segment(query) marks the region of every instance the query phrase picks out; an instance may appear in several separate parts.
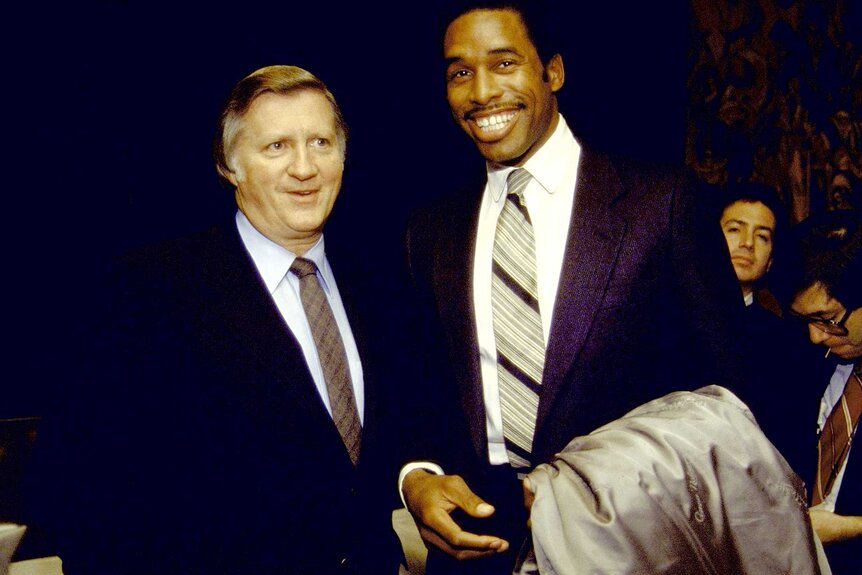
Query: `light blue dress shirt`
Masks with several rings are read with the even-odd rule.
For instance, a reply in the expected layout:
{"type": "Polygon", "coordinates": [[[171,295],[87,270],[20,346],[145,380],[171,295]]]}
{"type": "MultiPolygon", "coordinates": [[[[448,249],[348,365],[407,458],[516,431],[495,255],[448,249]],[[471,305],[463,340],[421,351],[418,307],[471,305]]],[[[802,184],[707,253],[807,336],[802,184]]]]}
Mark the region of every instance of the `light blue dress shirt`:
{"type": "MultiPolygon", "coordinates": [[[[242,242],[251,256],[261,278],[288,327],[300,345],[321,399],[331,415],[331,407],[322,368],[310,328],[300,298],[298,277],[289,271],[296,255],[261,234],[241,211],[236,211],[236,223],[242,242]]],[[[333,274],[325,255],[323,235],[318,242],[301,257],[314,261],[318,268],[317,276],[326,294],[345,347],[353,388],[360,420],[364,422],[364,384],[362,367],[358,350],[333,274]]]]}

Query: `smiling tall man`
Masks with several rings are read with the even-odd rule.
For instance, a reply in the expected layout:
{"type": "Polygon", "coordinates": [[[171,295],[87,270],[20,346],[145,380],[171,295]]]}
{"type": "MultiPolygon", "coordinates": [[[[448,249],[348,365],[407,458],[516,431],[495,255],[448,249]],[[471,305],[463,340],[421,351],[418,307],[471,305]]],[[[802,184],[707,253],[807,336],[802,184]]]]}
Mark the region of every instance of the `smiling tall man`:
{"type": "Polygon", "coordinates": [[[742,304],[717,221],[704,222],[679,170],[607,155],[575,137],[558,108],[557,94],[567,81],[563,55],[548,24],[559,16],[539,2],[468,5],[448,19],[443,41],[447,95],[452,115],[485,160],[485,178],[472,195],[461,194],[416,212],[407,231],[408,262],[415,289],[419,359],[425,379],[420,391],[431,417],[423,417],[411,459],[400,472],[402,495],[430,548],[428,573],[512,573],[515,555],[527,535],[521,476],[537,464],[547,462],[575,436],[586,433],[667,392],[719,382],[737,391],[746,380],[734,336],[741,322],[742,304]]]}
{"type": "Polygon", "coordinates": [[[375,309],[369,277],[356,255],[324,242],[323,230],[341,188],[348,131],[333,95],[315,75],[295,66],[271,66],[255,71],[235,85],[219,117],[214,156],[218,173],[232,189],[238,208],[232,220],[204,232],[140,249],[122,259],[107,290],[91,365],[65,407],[45,433],[49,479],[63,477],[43,498],[46,531],[53,535],[67,574],[297,573],[395,575],[401,552],[390,515],[398,500],[390,485],[398,470],[388,443],[399,434],[386,429],[381,402],[386,395],[384,367],[371,361],[370,347],[387,338],[375,332],[383,321],[362,312],[375,309]]]}

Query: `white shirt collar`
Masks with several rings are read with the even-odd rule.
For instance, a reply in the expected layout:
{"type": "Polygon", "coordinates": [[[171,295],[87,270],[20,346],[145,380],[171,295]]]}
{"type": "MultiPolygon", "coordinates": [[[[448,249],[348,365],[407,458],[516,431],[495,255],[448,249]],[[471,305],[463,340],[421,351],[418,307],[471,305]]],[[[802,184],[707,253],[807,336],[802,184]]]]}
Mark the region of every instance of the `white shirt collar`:
{"type": "MultiPolygon", "coordinates": [[[[235,220],[242,242],[254,261],[258,271],[271,295],[289,271],[290,267],[297,255],[269,239],[258,231],[241,211],[237,210],[235,220]]],[[[325,268],[325,253],[323,235],[302,257],[313,261],[322,272],[325,268]]]]}
{"type": "MultiPolygon", "coordinates": [[[[552,135],[548,139],[523,166],[548,194],[553,194],[557,190],[561,181],[566,175],[568,166],[566,162],[561,162],[559,158],[579,158],[580,146],[560,113],[558,124],[552,135]]],[[[507,177],[514,167],[488,162],[486,164],[488,182],[495,202],[499,201],[506,187],[507,177]]]]}

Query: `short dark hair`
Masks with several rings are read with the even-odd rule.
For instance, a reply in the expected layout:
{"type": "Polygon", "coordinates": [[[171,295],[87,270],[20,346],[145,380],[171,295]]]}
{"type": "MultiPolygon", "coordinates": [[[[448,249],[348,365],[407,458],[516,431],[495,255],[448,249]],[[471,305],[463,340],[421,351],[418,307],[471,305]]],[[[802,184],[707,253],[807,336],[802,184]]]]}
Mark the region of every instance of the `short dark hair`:
{"type": "Polygon", "coordinates": [[[274,65],[261,68],[253,72],[238,82],[231,91],[221,110],[213,148],[213,157],[220,180],[229,185],[228,174],[232,173],[231,158],[236,140],[242,126],[243,118],[255,100],[264,93],[289,94],[302,90],[314,90],[322,94],[331,105],[335,118],[338,143],[343,155],[345,153],[348,129],[340,109],[334,97],[325,84],[310,72],[299,67],[286,65],[274,65]]]}
{"type": "Polygon", "coordinates": [[[528,37],[535,48],[542,63],[546,65],[553,56],[557,54],[562,55],[562,44],[559,32],[559,14],[551,8],[551,2],[539,0],[483,1],[456,0],[445,2],[441,9],[439,23],[441,44],[449,25],[460,16],[477,10],[510,10],[519,14],[527,32],[528,37]]]}
{"type": "Polygon", "coordinates": [[[775,229],[772,235],[773,244],[777,244],[780,236],[784,233],[784,229],[789,226],[789,211],[775,189],[765,184],[754,182],[745,182],[728,187],[723,193],[720,214],[733,204],[738,202],[749,203],[761,203],[771,211],[775,219],[775,229]]]}
{"type": "Polygon", "coordinates": [[[791,233],[792,251],[774,274],[771,287],[783,305],[789,306],[798,295],[812,286],[819,284],[823,286],[829,296],[839,301],[849,310],[862,307],[862,223],[862,214],[854,210],[836,210],[814,214],[796,226],[791,233]]]}

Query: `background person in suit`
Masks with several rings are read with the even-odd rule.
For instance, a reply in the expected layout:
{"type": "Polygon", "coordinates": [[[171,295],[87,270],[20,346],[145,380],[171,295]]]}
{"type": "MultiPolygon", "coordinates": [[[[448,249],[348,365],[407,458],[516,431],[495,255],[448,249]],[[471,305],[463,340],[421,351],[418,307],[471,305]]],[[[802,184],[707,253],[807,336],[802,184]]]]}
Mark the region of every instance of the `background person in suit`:
{"type": "Polygon", "coordinates": [[[862,457],[851,449],[853,437],[858,430],[858,421],[862,412],[862,280],[862,217],[856,211],[833,211],[811,216],[795,228],[795,257],[787,262],[776,285],[782,301],[787,302],[794,316],[807,323],[810,343],[827,348],[826,355],[836,358],[832,375],[823,378],[818,391],[824,389],[817,417],[818,452],[813,452],[809,465],[815,476],[809,483],[811,499],[810,515],[814,528],[823,544],[834,574],[858,573],[862,563],[859,552],[862,539],[862,489],[858,486],[862,472],[862,457]],[[851,441],[840,441],[842,434],[851,441]]]}
{"type": "Polygon", "coordinates": [[[257,70],[236,84],[222,110],[214,152],[218,172],[233,188],[238,209],[233,220],[195,235],[142,248],[123,258],[112,275],[89,368],[62,405],[65,412],[45,419],[43,481],[34,522],[54,537],[67,574],[184,573],[397,573],[400,551],[390,520],[396,499],[387,480],[397,473],[385,430],[384,378],[373,358],[374,322],[366,321],[363,293],[373,289],[357,261],[324,242],[323,229],[340,191],[348,131],[332,93],[315,75],[295,66],[270,66],[257,70]],[[320,341],[316,326],[323,321],[334,343],[320,341]],[[315,309],[306,296],[323,294],[315,309]]]}
{"type": "Polygon", "coordinates": [[[406,247],[420,334],[423,415],[415,419],[418,430],[412,462],[403,467],[400,480],[404,499],[429,547],[428,573],[503,573],[512,571],[515,549],[527,535],[520,474],[551,457],[569,441],[670,390],[722,383],[737,390],[747,376],[733,337],[740,325],[742,306],[717,222],[705,222],[678,170],[611,156],[576,139],[558,110],[557,95],[566,78],[563,58],[540,19],[544,5],[531,4],[471,5],[448,18],[443,44],[448,100],[454,119],[473,141],[486,162],[486,176],[471,189],[416,213],[407,228],[406,247]],[[499,237],[533,237],[516,249],[528,256],[498,255],[499,237]]]}
{"type": "Polygon", "coordinates": [[[784,227],[787,222],[777,198],[764,185],[749,183],[735,187],[726,199],[720,218],[721,227],[728,245],[732,264],[741,288],[746,307],[751,306],[755,301],[755,292],[762,284],[773,262],[773,247],[779,226],[784,227]]]}
{"type": "Polygon", "coordinates": [[[768,288],[768,274],[776,258],[781,259],[781,245],[785,238],[788,219],[787,211],[773,190],[759,182],[732,185],[726,194],[719,219],[746,307],[744,342],[752,368],[753,385],[746,396],[747,403],[765,434],[779,450],[799,476],[807,479],[811,470],[810,461],[816,438],[808,424],[816,415],[817,395],[812,395],[810,386],[797,384],[826,377],[824,360],[800,336],[795,324],[788,322],[779,315],[778,305],[768,288]],[[788,382],[794,382],[792,393],[788,393],[788,382]]]}

